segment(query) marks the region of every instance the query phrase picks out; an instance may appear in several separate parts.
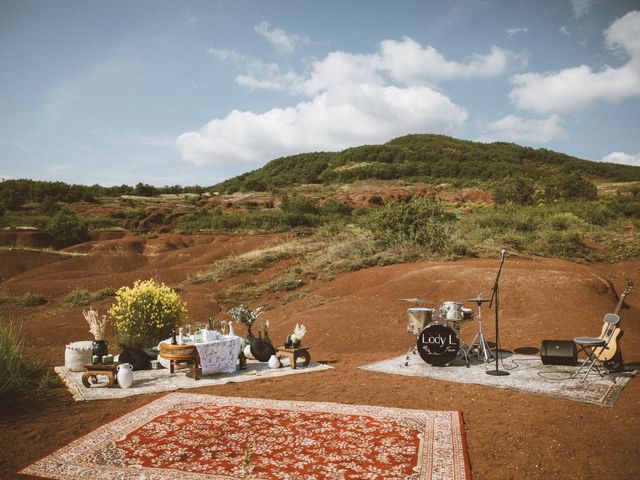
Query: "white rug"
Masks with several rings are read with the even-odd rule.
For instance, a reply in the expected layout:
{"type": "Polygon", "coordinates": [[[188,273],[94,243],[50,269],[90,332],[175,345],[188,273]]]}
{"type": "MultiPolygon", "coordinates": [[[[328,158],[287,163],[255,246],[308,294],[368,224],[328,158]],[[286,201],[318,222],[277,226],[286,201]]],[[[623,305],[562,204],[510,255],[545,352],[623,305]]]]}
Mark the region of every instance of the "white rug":
{"type": "Polygon", "coordinates": [[[615,382],[608,378],[602,378],[592,370],[586,380],[582,382],[584,370],[575,379],[569,378],[579,367],[543,365],[538,356],[524,355],[501,352],[504,362],[499,364],[499,369],[509,371],[509,376],[494,376],[486,374],[486,370],[495,370],[495,363],[478,363],[473,356],[469,369],[465,366],[464,361],[459,358],[451,365],[442,367],[431,366],[423,361],[419,355],[410,355],[409,366],[404,366],[405,355],[360,367],[365,370],[408,376],[420,376],[458,383],[468,383],[521,391],[541,395],[557,397],[609,407],[613,406],[625,386],[634,375],[636,371],[631,371],[614,373],[615,382]]]}
{"type": "Polygon", "coordinates": [[[106,388],[107,380],[105,376],[98,376],[99,383],[88,388],[83,385],[81,379],[84,372],[73,372],[64,367],[55,367],[55,370],[68,387],[76,401],[99,400],[121,398],[140,394],[155,393],[223,384],[234,382],[240,382],[327,370],[333,368],[327,365],[312,362],[306,367],[298,365],[296,369],[290,368],[287,363],[288,359],[282,359],[283,367],[276,369],[270,369],[267,364],[253,360],[248,360],[247,369],[238,371],[234,373],[224,373],[208,376],[203,376],[197,381],[187,374],[187,370],[179,370],[172,374],[166,369],[134,371],[134,383],[129,389],[123,389],[119,387],[106,388]]]}

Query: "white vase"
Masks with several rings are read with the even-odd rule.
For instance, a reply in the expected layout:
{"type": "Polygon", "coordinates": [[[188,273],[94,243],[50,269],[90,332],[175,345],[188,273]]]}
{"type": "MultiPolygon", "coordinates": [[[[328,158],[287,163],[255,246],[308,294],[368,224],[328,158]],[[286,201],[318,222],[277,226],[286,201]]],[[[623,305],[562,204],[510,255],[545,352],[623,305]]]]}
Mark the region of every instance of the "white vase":
{"type": "Polygon", "coordinates": [[[281,364],[277,356],[274,354],[273,356],[272,354],[269,360],[268,363],[269,368],[274,369],[279,368],[281,364]]]}
{"type": "Polygon", "coordinates": [[[124,389],[128,388],[132,385],[133,381],[133,366],[128,363],[124,363],[117,366],[117,380],[120,387],[124,389]]]}
{"type": "Polygon", "coordinates": [[[243,352],[246,358],[249,359],[255,359],[252,353],[251,352],[251,345],[249,344],[247,344],[244,348],[243,352]]]}
{"type": "Polygon", "coordinates": [[[229,321],[228,326],[229,324],[229,331],[228,336],[235,336],[235,333],[234,333],[232,321],[229,321]]]}

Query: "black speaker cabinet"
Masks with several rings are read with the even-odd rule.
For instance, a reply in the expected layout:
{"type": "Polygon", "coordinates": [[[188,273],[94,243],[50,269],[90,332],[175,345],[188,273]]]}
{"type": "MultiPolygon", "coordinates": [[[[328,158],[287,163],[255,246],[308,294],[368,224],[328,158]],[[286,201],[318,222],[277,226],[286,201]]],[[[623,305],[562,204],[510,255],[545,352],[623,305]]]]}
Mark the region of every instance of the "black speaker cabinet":
{"type": "Polygon", "coordinates": [[[546,365],[560,365],[577,366],[577,349],[575,343],[571,340],[543,340],[541,346],[540,352],[542,363],[546,365]]]}

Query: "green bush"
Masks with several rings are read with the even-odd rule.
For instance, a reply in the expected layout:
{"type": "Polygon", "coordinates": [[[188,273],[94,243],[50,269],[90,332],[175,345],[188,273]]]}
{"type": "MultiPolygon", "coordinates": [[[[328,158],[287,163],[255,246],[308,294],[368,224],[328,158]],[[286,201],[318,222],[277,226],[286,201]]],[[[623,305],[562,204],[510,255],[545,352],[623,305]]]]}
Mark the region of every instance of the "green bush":
{"type": "Polygon", "coordinates": [[[17,403],[25,399],[47,396],[51,387],[60,384],[59,378],[50,372],[45,370],[43,366],[31,360],[24,350],[22,341],[11,323],[6,322],[0,319],[0,366],[0,404],[17,403]]]}
{"type": "Polygon", "coordinates": [[[44,305],[48,302],[47,298],[43,295],[34,293],[27,293],[18,299],[18,303],[24,306],[29,307],[44,305]]]}
{"type": "Polygon", "coordinates": [[[497,204],[512,203],[520,205],[528,205],[533,203],[535,188],[534,182],[529,177],[509,177],[503,181],[493,190],[493,199],[497,204]]]}
{"type": "Polygon", "coordinates": [[[85,289],[80,289],[72,291],[64,298],[63,303],[66,307],[80,307],[89,305],[93,302],[99,301],[114,295],[115,293],[112,289],[106,288],[93,292],[91,292],[85,289]]]}
{"type": "Polygon", "coordinates": [[[421,245],[434,252],[441,251],[450,239],[449,223],[455,218],[452,214],[445,213],[442,203],[428,200],[422,197],[415,197],[410,201],[405,203],[395,202],[386,203],[384,207],[375,210],[367,219],[368,226],[379,235],[383,242],[390,245],[421,245]]]}
{"type": "Polygon", "coordinates": [[[117,290],[115,301],[108,313],[115,321],[119,336],[118,342],[121,347],[127,347],[146,348],[157,345],[160,341],[169,337],[173,329],[182,323],[187,314],[185,303],[181,300],[179,294],[163,283],[159,284],[152,280],[140,281],[134,283],[133,287],[123,287],[117,290]]]}
{"type": "Polygon", "coordinates": [[[72,212],[65,210],[60,210],[54,215],[44,230],[52,236],[56,247],[63,247],[87,241],[89,239],[87,226],[72,212]]]}

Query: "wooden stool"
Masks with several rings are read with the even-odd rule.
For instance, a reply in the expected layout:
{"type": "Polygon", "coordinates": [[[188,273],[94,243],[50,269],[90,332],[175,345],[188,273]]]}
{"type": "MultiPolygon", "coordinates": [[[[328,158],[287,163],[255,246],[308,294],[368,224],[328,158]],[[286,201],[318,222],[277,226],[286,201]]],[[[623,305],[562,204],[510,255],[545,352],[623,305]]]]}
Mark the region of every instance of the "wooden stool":
{"type": "Polygon", "coordinates": [[[277,348],[276,356],[279,358],[282,357],[288,357],[290,360],[290,364],[291,368],[296,369],[296,362],[298,358],[304,358],[304,362],[302,366],[307,367],[310,362],[310,355],[308,351],[309,347],[287,348],[281,346],[277,348]]]}
{"type": "Polygon", "coordinates": [[[88,364],[84,366],[85,370],[82,377],[82,383],[86,388],[90,388],[91,384],[98,384],[97,375],[103,375],[108,378],[107,388],[117,385],[117,377],[116,375],[118,363],[113,363],[111,364],[88,364]],[[88,381],[91,380],[91,383],[88,381]]]}
{"type": "Polygon", "coordinates": [[[184,345],[172,345],[168,343],[160,343],[160,351],[159,356],[170,360],[170,373],[174,373],[176,368],[192,368],[194,379],[199,381],[201,373],[200,357],[199,356],[195,345],[190,344],[184,345]],[[189,367],[188,365],[183,365],[186,363],[193,363],[193,367],[189,367]]]}

